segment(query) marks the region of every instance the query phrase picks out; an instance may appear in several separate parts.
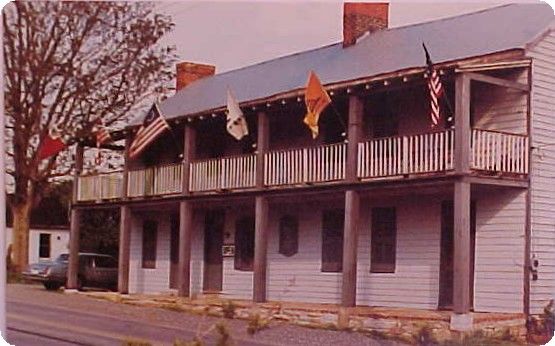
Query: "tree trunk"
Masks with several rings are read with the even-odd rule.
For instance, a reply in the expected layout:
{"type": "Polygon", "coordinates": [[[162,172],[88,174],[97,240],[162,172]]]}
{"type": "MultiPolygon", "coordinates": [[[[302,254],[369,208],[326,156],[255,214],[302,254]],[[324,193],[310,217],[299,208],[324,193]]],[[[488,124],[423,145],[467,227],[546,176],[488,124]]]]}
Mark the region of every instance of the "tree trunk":
{"type": "Polygon", "coordinates": [[[12,270],[16,272],[22,272],[28,264],[28,260],[30,218],[31,215],[32,203],[30,199],[29,199],[23,203],[12,206],[13,220],[12,260],[13,266],[12,270]]]}

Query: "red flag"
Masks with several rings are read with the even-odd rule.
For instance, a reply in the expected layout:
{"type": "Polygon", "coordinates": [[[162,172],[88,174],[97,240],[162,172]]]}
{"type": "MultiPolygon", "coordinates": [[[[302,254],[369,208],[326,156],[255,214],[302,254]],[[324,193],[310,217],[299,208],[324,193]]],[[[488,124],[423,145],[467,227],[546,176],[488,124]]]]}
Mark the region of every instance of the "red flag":
{"type": "Polygon", "coordinates": [[[57,154],[61,151],[66,148],[66,144],[62,140],[60,136],[52,136],[52,134],[48,134],[44,139],[40,145],[38,154],[39,160],[42,160],[48,158],[57,154]]]}

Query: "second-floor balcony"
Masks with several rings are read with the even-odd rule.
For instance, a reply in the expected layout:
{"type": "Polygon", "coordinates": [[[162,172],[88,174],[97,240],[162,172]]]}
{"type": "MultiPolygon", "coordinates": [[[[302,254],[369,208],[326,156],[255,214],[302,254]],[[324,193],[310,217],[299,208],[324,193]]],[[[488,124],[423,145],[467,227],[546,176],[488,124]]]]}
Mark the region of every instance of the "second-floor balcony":
{"type": "MultiPolygon", "coordinates": [[[[457,159],[454,155],[454,129],[428,133],[375,139],[358,143],[357,177],[360,182],[377,180],[418,178],[424,176],[442,176],[453,170],[457,159]]],[[[257,154],[198,160],[189,163],[189,179],[183,179],[183,167],[181,163],[130,170],[127,177],[126,198],[139,198],[174,195],[183,193],[183,183],[187,182],[189,191],[194,194],[231,192],[257,188],[257,154]]],[[[264,154],[262,171],[264,188],[296,187],[310,185],[338,184],[346,179],[347,143],[337,143],[329,145],[271,151],[264,154]]],[[[491,176],[525,177],[528,173],[529,149],[527,136],[488,130],[472,129],[470,135],[470,168],[474,173],[491,176]]],[[[123,197],[124,187],[123,171],[103,174],[80,176],[78,180],[78,201],[114,200],[123,197]]]]}

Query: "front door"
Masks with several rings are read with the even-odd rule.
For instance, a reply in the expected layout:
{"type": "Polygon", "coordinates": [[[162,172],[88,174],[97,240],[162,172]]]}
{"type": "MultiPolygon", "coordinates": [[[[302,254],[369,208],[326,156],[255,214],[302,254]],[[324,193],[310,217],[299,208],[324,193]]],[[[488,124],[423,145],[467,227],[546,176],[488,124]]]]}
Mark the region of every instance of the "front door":
{"type": "Polygon", "coordinates": [[[225,214],[224,210],[215,210],[206,212],[205,219],[204,248],[204,274],[203,287],[204,291],[208,291],[217,292],[222,290],[223,270],[223,259],[222,255],[223,235],[223,231],[225,214]]]}
{"type": "MultiPolygon", "coordinates": [[[[442,203],[441,210],[441,240],[440,263],[440,272],[439,291],[438,308],[448,310],[452,309],[453,301],[453,285],[454,235],[454,217],[453,204],[450,200],[442,203]]],[[[471,251],[470,258],[471,263],[470,276],[470,305],[473,306],[474,270],[475,244],[476,222],[476,212],[475,203],[471,203],[471,210],[470,231],[471,235],[470,244],[471,251]]]]}
{"type": "Polygon", "coordinates": [[[170,275],[170,288],[176,289],[178,288],[179,272],[178,274],[179,251],[179,215],[173,214],[170,219],[170,275]]]}

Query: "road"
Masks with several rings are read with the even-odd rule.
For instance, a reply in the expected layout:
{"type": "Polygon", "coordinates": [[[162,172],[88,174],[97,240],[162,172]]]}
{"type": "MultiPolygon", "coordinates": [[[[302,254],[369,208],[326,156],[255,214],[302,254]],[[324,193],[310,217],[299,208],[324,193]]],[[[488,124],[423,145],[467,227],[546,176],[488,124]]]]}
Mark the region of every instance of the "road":
{"type": "MultiPolygon", "coordinates": [[[[358,333],[318,330],[298,327],[285,324],[275,324],[253,336],[246,332],[247,321],[229,320],[210,317],[205,317],[150,307],[140,307],[100,300],[77,294],[65,294],[61,292],[50,292],[37,285],[8,285],[7,314],[8,331],[7,336],[9,343],[18,346],[38,345],[43,346],[94,345],[121,345],[124,340],[137,339],[149,342],[153,345],[172,345],[175,339],[190,341],[201,331],[205,331],[218,322],[224,322],[235,345],[255,346],[308,345],[320,346],[329,345],[339,346],[344,345],[381,345],[392,346],[397,344],[387,341],[371,339],[358,333]]],[[[210,346],[216,343],[216,334],[213,330],[202,339],[210,346]]]]}

